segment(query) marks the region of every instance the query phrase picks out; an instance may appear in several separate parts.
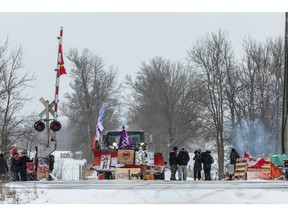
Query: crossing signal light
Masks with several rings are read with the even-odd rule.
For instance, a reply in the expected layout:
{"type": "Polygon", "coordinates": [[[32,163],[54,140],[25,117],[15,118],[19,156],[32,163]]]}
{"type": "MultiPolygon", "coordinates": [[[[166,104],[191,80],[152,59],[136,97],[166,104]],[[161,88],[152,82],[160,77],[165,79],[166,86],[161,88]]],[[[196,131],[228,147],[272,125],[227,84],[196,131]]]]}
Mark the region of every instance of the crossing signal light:
{"type": "Polygon", "coordinates": [[[34,125],[34,129],[39,132],[42,132],[45,128],[45,123],[43,121],[39,120],[37,121],[36,121],[34,125]]]}
{"type": "Polygon", "coordinates": [[[59,131],[61,128],[61,123],[58,121],[55,120],[51,122],[50,125],[50,129],[55,132],[59,131]]]}

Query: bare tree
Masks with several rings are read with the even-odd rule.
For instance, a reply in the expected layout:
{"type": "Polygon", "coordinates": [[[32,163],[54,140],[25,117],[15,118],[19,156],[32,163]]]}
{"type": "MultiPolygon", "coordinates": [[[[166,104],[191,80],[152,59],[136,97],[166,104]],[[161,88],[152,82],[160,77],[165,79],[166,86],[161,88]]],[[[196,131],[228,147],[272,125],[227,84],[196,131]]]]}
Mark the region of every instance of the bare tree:
{"type": "Polygon", "coordinates": [[[68,117],[69,121],[68,125],[72,132],[72,150],[82,150],[86,158],[92,160],[91,156],[91,147],[92,137],[94,133],[100,107],[104,104],[105,110],[105,116],[103,122],[105,129],[115,129],[115,127],[119,126],[119,121],[118,119],[121,111],[119,104],[120,85],[117,85],[116,75],[117,77],[117,70],[110,66],[106,71],[103,59],[92,53],[87,49],[84,49],[80,55],[77,49],[70,49],[67,58],[72,62],[71,76],[74,80],[70,85],[73,92],[65,94],[66,101],[63,106],[63,114],[68,117]]]}
{"type": "Polygon", "coordinates": [[[271,125],[270,130],[274,131],[273,132],[274,140],[274,145],[271,145],[272,148],[268,149],[271,152],[278,153],[282,153],[281,144],[280,146],[282,134],[280,128],[282,127],[283,101],[282,102],[284,91],[284,77],[283,73],[284,69],[284,55],[285,57],[284,39],[281,37],[277,37],[277,38],[269,40],[269,47],[271,59],[269,66],[269,70],[272,74],[271,89],[270,87],[272,96],[270,102],[270,113],[274,114],[270,116],[270,120],[271,125]]]}
{"type": "Polygon", "coordinates": [[[15,145],[19,140],[27,131],[23,126],[26,117],[19,115],[19,111],[22,109],[25,102],[29,101],[29,98],[23,94],[23,90],[28,87],[30,87],[29,83],[34,79],[34,75],[31,75],[27,72],[23,72],[23,65],[22,61],[23,57],[23,50],[21,46],[16,47],[10,53],[8,47],[8,38],[3,45],[0,45],[0,83],[1,81],[0,90],[0,146],[2,151],[7,153],[11,146],[15,145]]]}
{"type": "Polygon", "coordinates": [[[225,116],[229,114],[227,103],[231,108],[234,96],[233,93],[234,89],[232,87],[235,80],[232,80],[235,67],[235,63],[233,54],[231,44],[228,40],[228,34],[219,29],[218,33],[209,33],[203,38],[197,41],[194,45],[191,50],[188,51],[188,59],[197,69],[200,74],[203,74],[203,82],[209,98],[205,105],[207,109],[206,115],[203,115],[206,127],[210,132],[210,136],[215,140],[218,157],[218,171],[219,179],[223,179],[224,167],[224,149],[225,141],[228,137],[224,130],[225,120],[225,116]],[[225,98],[229,98],[230,102],[225,101],[225,98]],[[230,94],[225,97],[225,93],[232,93],[230,94]]]}
{"type": "Polygon", "coordinates": [[[241,90],[238,96],[238,107],[237,111],[239,127],[237,137],[242,141],[238,145],[253,155],[258,156],[266,155],[268,153],[280,153],[280,145],[281,140],[280,133],[282,103],[281,100],[283,93],[283,80],[282,76],[284,51],[283,42],[281,38],[279,38],[274,41],[270,39],[263,43],[258,42],[249,37],[243,42],[244,54],[242,59],[241,74],[240,80],[241,84],[241,90]]]}
{"type": "Polygon", "coordinates": [[[157,57],[151,60],[149,64],[143,62],[135,80],[127,75],[125,84],[129,87],[132,92],[126,98],[129,116],[127,118],[131,126],[143,129],[146,133],[153,134],[154,147],[156,151],[161,152],[166,156],[171,147],[176,146],[188,147],[188,140],[196,137],[200,122],[199,121],[200,99],[203,95],[201,85],[194,73],[190,73],[192,68],[188,68],[179,62],[173,63],[160,57],[157,57]]]}
{"type": "Polygon", "coordinates": [[[27,116],[26,115],[25,120],[21,126],[23,133],[20,134],[17,146],[22,149],[24,149],[28,151],[28,154],[34,151],[34,149],[40,141],[41,137],[39,136],[39,132],[35,131],[34,127],[35,119],[37,119],[37,115],[35,114],[31,114],[30,116],[27,116]]]}

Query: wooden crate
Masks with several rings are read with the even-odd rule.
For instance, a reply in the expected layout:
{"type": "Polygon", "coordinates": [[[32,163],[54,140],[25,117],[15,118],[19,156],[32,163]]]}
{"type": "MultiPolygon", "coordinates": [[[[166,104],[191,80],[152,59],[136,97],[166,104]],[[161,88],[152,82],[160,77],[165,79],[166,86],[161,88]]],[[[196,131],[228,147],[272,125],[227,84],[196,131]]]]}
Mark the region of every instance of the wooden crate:
{"type": "Polygon", "coordinates": [[[267,180],[272,179],[271,174],[271,163],[269,158],[265,158],[265,164],[260,168],[256,168],[248,167],[247,172],[247,180],[258,179],[267,180]]]}
{"type": "Polygon", "coordinates": [[[249,170],[248,168],[247,175],[247,180],[259,179],[264,180],[269,180],[271,179],[271,175],[270,170],[268,172],[267,169],[263,169],[249,170]]]}

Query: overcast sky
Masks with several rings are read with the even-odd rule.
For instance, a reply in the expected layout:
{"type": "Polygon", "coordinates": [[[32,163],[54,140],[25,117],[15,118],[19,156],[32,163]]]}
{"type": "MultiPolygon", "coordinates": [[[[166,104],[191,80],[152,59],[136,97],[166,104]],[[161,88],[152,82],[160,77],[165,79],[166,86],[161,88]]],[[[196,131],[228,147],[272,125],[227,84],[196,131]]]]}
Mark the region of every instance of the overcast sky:
{"type": "MultiPolygon", "coordinates": [[[[184,61],[188,50],[196,40],[204,36],[208,32],[217,32],[220,28],[229,32],[229,37],[236,51],[240,50],[243,37],[249,35],[259,41],[264,41],[269,37],[284,36],[285,24],[285,12],[267,13],[262,12],[254,13],[241,12],[227,13],[218,12],[198,13],[194,12],[186,13],[99,13],[18,13],[6,13],[0,12],[0,44],[9,36],[9,44],[11,48],[17,45],[22,45],[24,50],[24,57],[25,69],[36,75],[35,87],[26,92],[34,99],[24,107],[26,112],[34,111],[39,113],[45,108],[39,101],[40,96],[49,101],[54,100],[56,74],[54,70],[57,62],[58,37],[61,25],[64,29],[63,40],[63,49],[66,54],[70,48],[76,48],[80,51],[85,48],[102,57],[107,65],[112,65],[118,68],[120,82],[126,74],[134,76],[143,61],[148,62],[157,55],[173,61],[179,60],[184,61]]],[[[70,62],[64,57],[67,74],[60,77],[59,112],[64,93],[68,92],[71,79],[69,75],[70,62]]]]}

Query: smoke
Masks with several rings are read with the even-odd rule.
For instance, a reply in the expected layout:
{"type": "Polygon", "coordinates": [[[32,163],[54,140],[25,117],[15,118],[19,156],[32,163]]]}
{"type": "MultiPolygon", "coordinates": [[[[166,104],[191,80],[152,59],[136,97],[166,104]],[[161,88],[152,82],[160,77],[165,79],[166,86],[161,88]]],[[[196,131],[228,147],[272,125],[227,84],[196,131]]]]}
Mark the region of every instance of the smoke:
{"type": "Polygon", "coordinates": [[[245,152],[254,157],[267,157],[276,154],[280,154],[281,145],[280,140],[276,140],[276,136],[269,132],[264,126],[261,121],[246,121],[241,126],[239,125],[236,126],[236,131],[235,135],[232,140],[240,155],[242,157],[245,152]]]}

